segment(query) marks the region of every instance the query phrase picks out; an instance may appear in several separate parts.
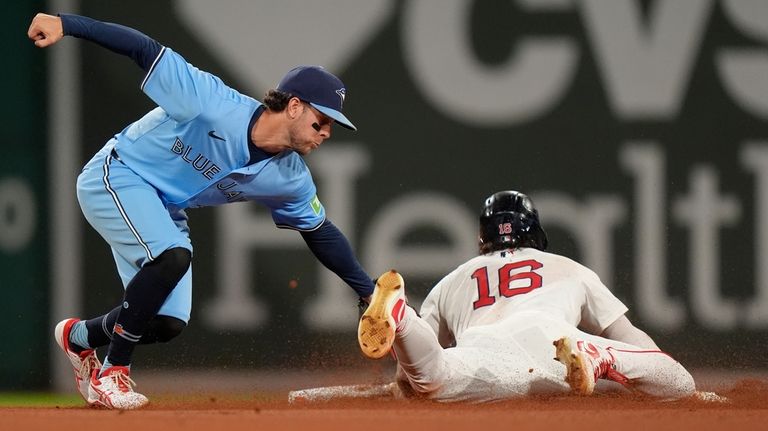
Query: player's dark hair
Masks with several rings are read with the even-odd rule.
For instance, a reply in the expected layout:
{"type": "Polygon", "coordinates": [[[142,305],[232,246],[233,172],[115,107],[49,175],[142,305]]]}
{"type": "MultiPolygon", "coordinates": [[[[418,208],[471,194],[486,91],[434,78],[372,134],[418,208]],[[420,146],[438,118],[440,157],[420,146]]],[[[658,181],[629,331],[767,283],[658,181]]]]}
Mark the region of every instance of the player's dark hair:
{"type": "Polygon", "coordinates": [[[272,89],[267,92],[264,98],[263,103],[270,111],[277,112],[282,112],[287,106],[289,101],[293,96],[292,94],[278,90],[272,89]]]}
{"type": "Polygon", "coordinates": [[[479,250],[481,255],[509,248],[530,247],[545,251],[548,242],[546,234],[540,224],[538,213],[531,200],[527,195],[514,191],[501,191],[490,196],[486,199],[479,218],[480,231],[479,240],[479,250]]]}

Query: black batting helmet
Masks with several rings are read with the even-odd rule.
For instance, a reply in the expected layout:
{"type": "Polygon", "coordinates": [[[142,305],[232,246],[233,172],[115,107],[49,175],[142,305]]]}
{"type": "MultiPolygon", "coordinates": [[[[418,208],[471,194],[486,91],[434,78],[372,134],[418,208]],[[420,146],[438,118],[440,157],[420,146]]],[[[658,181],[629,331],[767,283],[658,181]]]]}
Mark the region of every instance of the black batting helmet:
{"type": "Polygon", "coordinates": [[[548,242],[546,234],[540,224],[538,213],[531,199],[525,194],[514,191],[500,191],[486,198],[479,220],[480,228],[480,241],[479,245],[481,254],[485,254],[494,251],[507,248],[530,247],[542,250],[546,249],[548,242]]]}

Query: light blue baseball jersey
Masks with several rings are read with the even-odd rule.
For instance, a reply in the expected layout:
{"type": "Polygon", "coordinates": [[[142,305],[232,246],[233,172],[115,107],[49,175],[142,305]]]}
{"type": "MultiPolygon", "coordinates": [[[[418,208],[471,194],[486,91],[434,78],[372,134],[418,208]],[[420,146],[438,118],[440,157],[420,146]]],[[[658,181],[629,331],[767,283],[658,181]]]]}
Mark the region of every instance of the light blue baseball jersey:
{"type": "Polygon", "coordinates": [[[141,86],[143,91],[159,106],[115,136],[117,143],[114,148],[121,161],[157,189],[161,198],[168,208],[180,208],[211,206],[246,200],[259,202],[271,210],[273,219],[278,226],[310,231],[319,226],[325,218],[325,211],[316,196],[316,188],[308,168],[301,156],[292,151],[286,151],[249,165],[250,123],[261,103],[229,87],[220,78],[191,66],[184,58],[169,48],[164,47],[152,65],[141,86]]]}
{"type": "MultiPolygon", "coordinates": [[[[84,216],[111,246],[123,284],[127,286],[142,267],[170,249],[179,247],[192,250],[185,208],[216,205],[245,200],[256,201],[270,208],[277,226],[300,230],[309,248],[326,267],[338,275],[361,297],[371,296],[374,287],[371,279],[358,263],[346,238],[325,216],[325,212],[316,195],[316,189],[309,171],[300,155],[289,150],[272,156],[258,149],[250,139],[250,131],[265,108],[261,103],[230,88],[219,79],[190,65],[179,55],[138,31],[127,27],[70,14],[61,14],[64,34],[92,41],[116,53],[130,57],[147,73],[140,88],[160,106],[115,136],[88,162],[79,176],[77,187],[78,197],[84,216]]],[[[163,304],[159,313],[187,321],[190,315],[192,282],[191,267],[163,304]]]]}

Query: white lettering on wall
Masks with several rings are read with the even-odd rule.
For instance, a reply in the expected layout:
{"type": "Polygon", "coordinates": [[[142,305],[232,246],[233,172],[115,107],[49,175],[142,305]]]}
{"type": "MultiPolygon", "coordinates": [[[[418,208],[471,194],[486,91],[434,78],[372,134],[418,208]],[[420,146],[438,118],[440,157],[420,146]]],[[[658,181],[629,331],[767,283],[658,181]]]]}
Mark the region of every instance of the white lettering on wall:
{"type": "Polygon", "coordinates": [[[467,259],[475,255],[477,251],[477,215],[467,210],[465,206],[454,198],[434,192],[423,191],[405,194],[388,203],[372,217],[370,229],[365,238],[363,252],[369,269],[376,275],[391,268],[395,268],[404,273],[409,273],[414,275],[440,277],[467,259]],[[409,232],[420,227],[438,228],[448,239],[447,244],[403,244],[409,232]]]}
{"type": "MultiPolygon", "coordinates": [[[[726,89],[732,98],[745,110],[761,118],[768,118],[768,51],[765,46],[759,48],[723,48],[716,57],[716,64],[726,89]]],[[[727,16],[732,22],[752,38],[768,42],[768,2],[761,0],[726,0],[722,3],[727,16]]]]}
{"type": "Polygon", "coordinates": [[[696,315],[696,319],[702,326],[713,329],[724,329],[733,328],[737,322],[741,312],[734,301],[722,297],[720,293],[721,271],[720,251],[728,248],[720,246],[719,233],[722,227],[734,225],[740,218],[740,207],[735,197],[728,195],[722,196],[718,195],[718,174],[711,166],[700,166],[695,168],[690,176],[690,190],[689,195],[677,199],[673,206],[673,215],[677,221],[689,227],[689,286],[692,310],[696,315]]]}
{"type": "MultiPolygon", "coordinates": [[[[358,142],[345,145],[336,144],[312,155],[312,172],[318,176],[319,195],[326,210],[326,215],[345,235],[354,249],[356,204],[355,195],[356,180],[369,170],[370,162],[368,154],[358,142]]],[[[340,278],[318,262],[318,292],[303,311],[304,320],[310,326],[321,329],[349,329],[349,324],[357,319],[356,297],[353,290],[346,285],[340,278]]]]}
{"type": "MultiPolygon", "coordinates": [[[[221,329],[252,329],[265,324],[269,317],[269,310],[256,293],[261,289],[272,289],[276,286],[257,286],[253,280],[253,272],[262,269],[252,264],[252,253],[257,250],[289,249],[310,252],[300,235],[295,231],[276,228],[268,212],[251,203],[238,203],[216,207],[216,229],[218,241],[216,256],[216,273],[218,281],[214,296],[204,309],[203,316],[211,326],[221,329]]],[[[354,185],[357,178],[369,168],[368,154],[357,143],[347,144],[338,143],[312,155],[312,167],[319,187],[318,195],[326,210],[327,217],[342,230],[352,245],[354,236],[354,185]]],[[[354,321],[357,312],[354,292],[336,276],[318,263],[317,294],[303,312],[308,325],[318,329],[349,329],[349,321],[354,321]]]]}
{"type": "Polygon", "coordinates": [[[530,121],[548,112],[562,99],[575,73],[579,48],[569,37],[528,37],[517,42],[514,56],[502,65],[488,66],[479,62],[471,47],[468,13],[472,0],[412,0],[403,3],[402,49],[406,64],[417,86],[433,107],[456,121],[477,125],[505,125],[530,121]]]}
{"type": "Polygon", "coordinates": [[[652,2],[650,16],[646,22],[636,0],[583,0],[580,4],[585,23],[585,28],[604,80],[610,104],[618,117],[630,119],[645,118],[672,118],[679,112],[691,73],[692,65],[701,44],[702,36],[711,8],[712,0],[660,0],[652,2]]]}
{"type": "Polygon", "coordinates": [[[210,326],[219,329],[249,329],[258,327],[266,323],[269,317],[269,310],[256,293],[268,286],[259,286],[253,280],[253,272],[257,270],[252,263],[252,252],[257,249],[298,249],[307,247],[296,232],[276,228],[270,216],[264,211],[257,211],[257,204],[243,202],[221,206],[215,209],[215,229],[217,240],[215,257],[216,261],[215,275],[216,283],[215,295],[203,308],[203,317],[210,326]]]}
{"type": "MultiPolygon", "coordinates": [[[[513,125],[536,120],[561,103],[571,87],[581,59],[587,55],[595,59],[613,115],[623,119],[674,119],[686,95],[714,7],[714,0],[658,0],[651,2],[647,18],[642,14],[637,0],[517,0],[517,5],[528,13],[580,12],[587,38],[587,46],[579,46],[573,35],[524,36],[517,40],[513,55],[502,65],[483,65],[477,58],[470,45],[471,31],[468,15],[473,0],[411,0],[402,3],[401,43],[405,64],[416,86],[433,108],[455,121],[465,124],[487,126],[513,125]]],[[[251,93],[258,94],[271,87],[288,68],[300,63],[320,63],[336,72],[341,72],[392,17],[396,2],[387,0],[370,1],[338,0],[307,4],[298,1],[264,2],[237,0],[237,7],[223,8],[203,0],[190,0],[177,4],[180,15],[190,28],[204,29],[196,34],[229,65],[251,93]],[[309,39],[302,33],[296,33],[297,37],[257,40],[239,37],[240,22],[254,24],[268,34],[278,32],[287,19],[299,28],[313,28],[319,12],[330,9],[335,23],[312,31],[322,31],[321,36],[309,39]],[[273,60],[266,63],[258,60],[266,56],[273,60]],[[244,51],[255,55],[242,56],[244,51]]],[[[761,118],[768,118],[768,52],[764,46],[768,39],[768,2],[761,0],[721,0],[722,10],[735,28],[750,38],[764,42],[760,47],[724,47],[713,54],[718,73],[729,96],[745,110],[761,118]]]]}
{"type": "Polygon", "coordinates": [[[659,148],[650,142],[629,142],[620,149],[619,158],[622,165],[635,179],[633,207],[634,205],[634,223],[633,236],[635,245],[634,256],[635,277],[634,290],[637,310],[644,318],[649,318],[648,325],[663,329],[679,328],[685,322],[685,311],[679,298],[670,298],[667,294],[667,256],[664,229],[666,225],[665,215],[666,193],[665,156],[659,148]]]}
{"type": "MultiPolygon", "coordinates": [[[[405,67],[427,103],[453,121],[474,126],[501,127],[535,121],[562,103],[584,58],[593,58],[613,116],[622,120],[675,120],[689,91],[695,61],[702,55],[711,56],[724,91],[740,108],[759,118],[768,119],[768,26],[768,2],[761,0],[722,0],[718,9],[713,0],[657,0],[649,3],[647,17],[642,14],[637,0],[516,0],[526,13],[579,12],[587,37],[582,47],[574,34],[520,35],[508,61],[492,66],[480,63],[471,47],[468,13],[472,0],[413,0],[399,3],[381,1],[365,9],[365,21],[376,25],[355,27],[353,49],[361,49],[387,21],[396,4],[400,5],[401,39],[405,67]],[[723,46],[710,53],[700,51],[713,11],[722,10],[732,27],[752,41],[748,46],[723,46]]],[[[633,228],[634,281],[631,287],[636,311],[647,326],[671,330],[682,328],[690,317],[706,327],[727,329],[742,326],[761,328],[768,326],[768,229],[762,221],[768,219],[768,142],[747,142],[740,153],[742,166],[755,176],[754,297],[740,303],[729,298],[728,287],[721,278],[720,230],[740,221],[741,195],[718,191],[719,171],[712,165],[695,166],[689,174],[689,190],[682,196],[668,198],[667,161],[662,143],[629,141],[618,147],[618,160],[635,185],[628,196],[583,193],[578,200],[552,189],[532,193],[542,209],[542,218],[572,233],[585,262],[611,287],[615,278],[611,232],[628,222],[633,228]],[[688,234],[689,286],[673,289],[688,296],[670,295],[666,232],[672,220],[688,234]],[[578,228],[562,214],[564,208],[588,226],[578,228]]],[[[350,239],[362,238],[358,255],[371,275],[399,264],[426,276],[438,276],[461,262],[458,258],[476,250],[476,214],[463,203],[435,191],[426,190],[379,203],[370,221],[356,223],[355,181],[366,175],[370,162],[363,147],[350,150],[349,160],[329,147],[313,157],[321,198],[331,218],[350,239]],[[414,227],[424,225],[446,233],[447,244],[424,246],[394,242],[414,227]],[[363,232],[353,232],[359,224],[367,227],[363,232]]],[[[259,286],[254,286],[247,253],[255,249],[307,249],[296,233],[276,230],[270,218],[250,205],[227,205],[217,210],[217,233],[222,237],[217,258],[219,287],[206,315],[220,327],[254,327],[266,321],[268,313],[258,296],[259,286]]],[[[318,264],[318,294],[304,311],[308,324],[317,329],[348,328],[354,296],[349,288],[318,264]]],[[[198,12],[183,7],[184,14],[220,30],[229,18],[226,14],[207,14],[203,1],[198,12]]],[[[227,40],[228,57],[238,58],[250,41],[218,36],[214,48],[227,40]]],[[[323,52],[342,71],[354,57],[326,45],[323,52]]],[[[270,46],[283,52],[293,52],[301,37],[270,46]]],[[[337,18],[342,22],[356,14],[354,8],[340,8],[337,18]]],[[[309,24],[317,18],[303,13],[291,22],[309,24]]],[[[247,76],[255,68],[235,64],[240,76],[247,76]]],[[[270,6],[288,15],[292,4],[270,6]]]]}
{"type": "MultiPolygon", "coordinates": [[[[740,327],[763,328],[768,325],[768,231],[762,222],[768,215],[768,142],[747,142],[741,152],[742,164],[756,176],[755,209],[755,293],[750,300],[740,302],[727,297],[728,285],[721,286],[721,245],[719,237],[722,228],[734,226],[741,218],[741,204],[737,196],[718,193],[718,172],[710,165],[695,166],[691,172],[689,192],[668,201],[665,154],[655,142],[631,141],[621,146],[618,155],[621,165],[635,182],[633,197],[588,194],[579,200],[560,192],[546,190],[530,192],[540,211],[543,224],[568,231],[578,247],[581,262],[595,271],[610,289],[617,279],[613,257],[618,252],[611,238],[618,228],[628,223],[633,225],[635,279],[630,288],[634,294],[634,311],[645,325],[654,329],[677,330],[686,325],[689,314],[681,297],[671,297],[668,292],[668,268],[667,217],[671,218],[688,231],[688,278],[686,287],[674,289],[686,292],[691,316],[699,325],[716,330],[726,330],[740,327]],[[630,217],[627,211],[629,197],[635,213],[630,217]]],[[[382,202],[361,234],[362,245],[354,248],[365,269],[374,277],[387,269],[396,268],[409,276],[438,279],[477,252],[477,214],[455,198],[433,191],[406,193],[390,201],[382,202]],[[420,227],[440,231],[446,240],[438,244],[414,244],[407,241],[408,235],[420,227]]],[[[233,204],[217,208],[217,284],[214,296],[204,309],[207,322],[215,328],[248,329],[264,324],[270,316],[256,292],[275,286],[255,286],[251,273],[257,270],[247,256],[256,249],[296,249],[308,251],[305,244],[295,232],[276,229],[270,217],[250,204],[233,204]]],[[[362,145],[327,148],[323,157],[314,157],[313,166],[328,213],[350,239],[354,238],[355,183],[368,172],[370,161],[362,145]]],[[[355,297],[351,289],[318,263],[318,294],[304,311],[306,322],[312,328],[326,330],[350,330],[349,322],[354,320],[355,297]],[[313,318],[314,313],[330,314],[334,318],[313,318]]],[[[421,298],[412,298],[417,305],[421,298]]]]}
{"type": "Polygon", "coordinates": [[[741,161],[744,166],[756,175],[756,183],[754,197],[755,212],[754,217],[754,244],[755,297],[750,303],[747,315],[747,326],[754,328],[768,326],[768,225],[766,221],[768,217],[768,141],[754,141],[746,143],[740,154],[741,161]]]}

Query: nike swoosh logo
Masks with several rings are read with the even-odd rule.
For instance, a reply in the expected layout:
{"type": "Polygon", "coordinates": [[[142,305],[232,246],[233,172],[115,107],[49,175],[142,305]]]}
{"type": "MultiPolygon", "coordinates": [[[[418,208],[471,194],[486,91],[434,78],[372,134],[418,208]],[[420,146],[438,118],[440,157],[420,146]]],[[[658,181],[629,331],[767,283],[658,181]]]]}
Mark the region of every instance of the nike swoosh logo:
{"type": "Polygon", "coordinates": [[[208,132],[208,135],[212,138],[223,141],[225,141],[225,139],[215,134],[215,130],[212,130],[208,132]]]}

